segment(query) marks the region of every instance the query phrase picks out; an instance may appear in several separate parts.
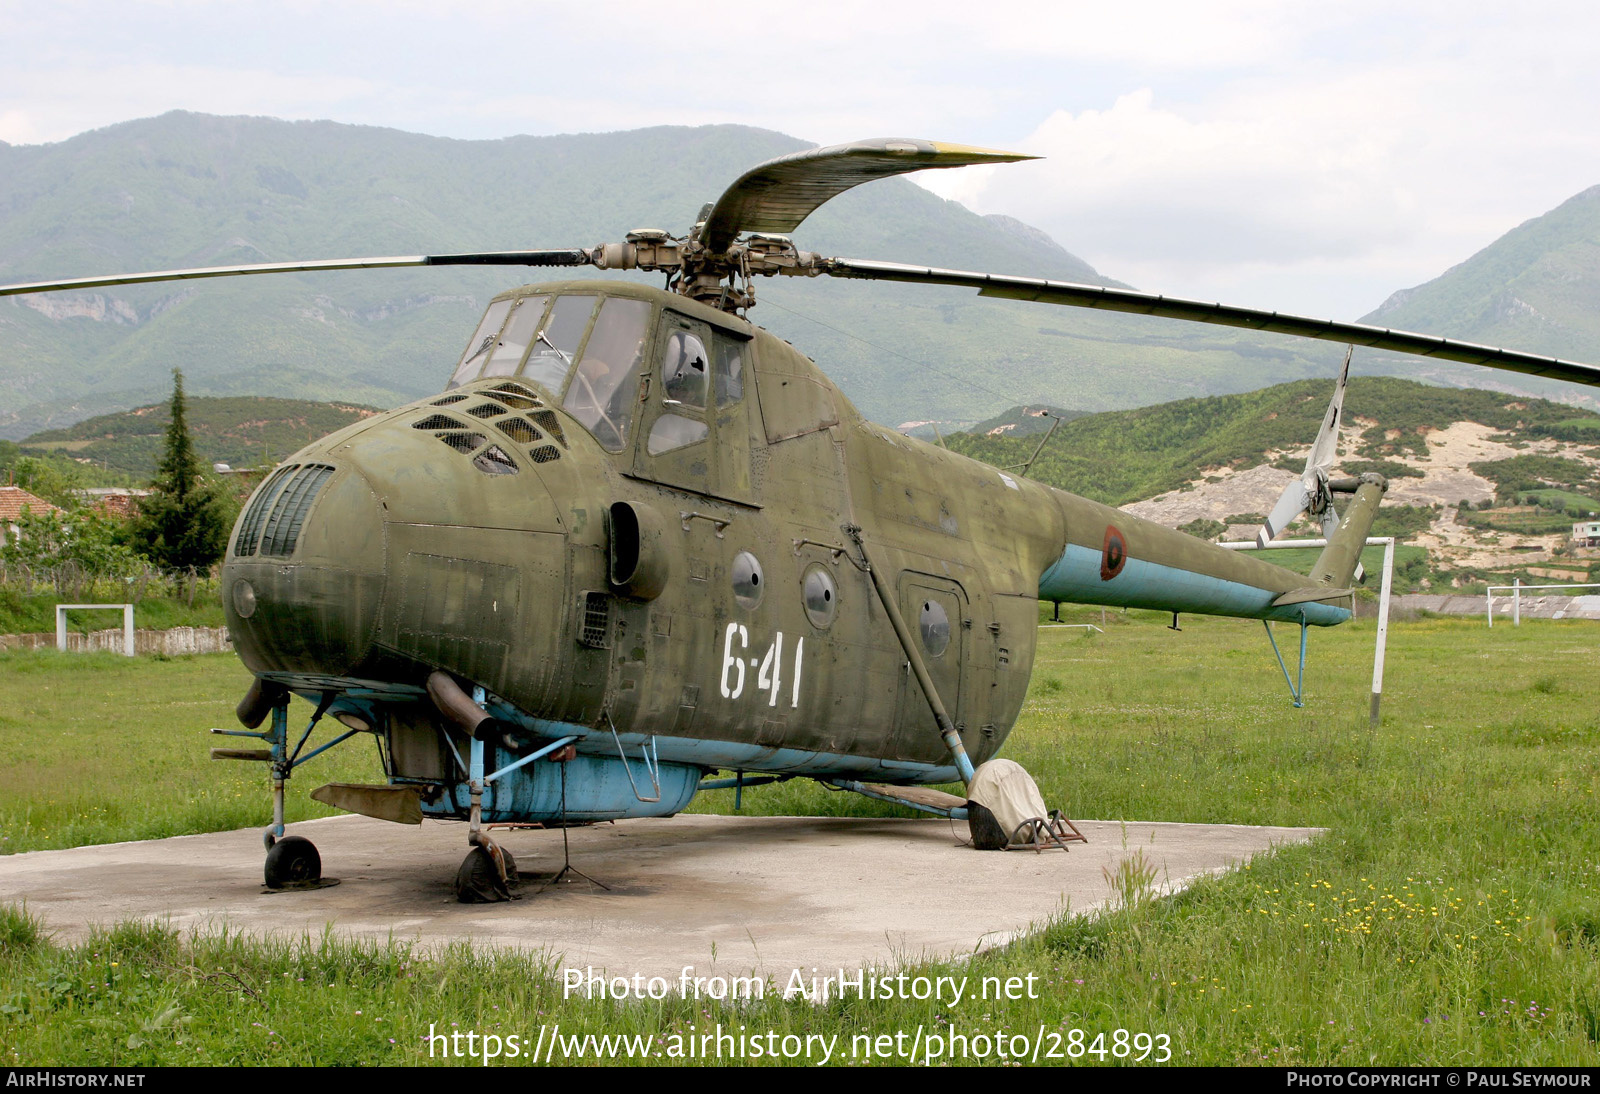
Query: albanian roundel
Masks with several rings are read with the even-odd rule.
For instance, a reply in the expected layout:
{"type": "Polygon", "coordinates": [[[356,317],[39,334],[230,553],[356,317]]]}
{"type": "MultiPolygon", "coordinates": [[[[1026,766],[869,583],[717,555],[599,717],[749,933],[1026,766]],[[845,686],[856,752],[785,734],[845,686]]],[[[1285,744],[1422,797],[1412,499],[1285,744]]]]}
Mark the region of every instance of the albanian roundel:
{"type": "Polygon", "coordinates": [[[1108,525],[1104,537],[1100,575],[1102,579],[1108,581],[1117,576],[1124,567],[1127,556],[1126,546],[1122,533],[1114,526],[1108,525]]]}

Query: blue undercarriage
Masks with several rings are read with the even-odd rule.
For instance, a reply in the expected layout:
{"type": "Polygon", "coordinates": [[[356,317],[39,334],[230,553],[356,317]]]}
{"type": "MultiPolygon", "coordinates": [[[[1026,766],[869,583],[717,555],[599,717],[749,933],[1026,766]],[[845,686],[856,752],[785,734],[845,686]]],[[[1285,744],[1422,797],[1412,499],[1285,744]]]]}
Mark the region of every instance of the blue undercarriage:
{"type": "MultiPolygon", "coordinates": [[[[740,773],[736,779],[710,786],[746,786],[745,776],[810,777],[847,789],[864,780],[895,784],[928,784],[960,781],[955,766],[895,761],[722,741],[618,732],[608,724],[598,728],[532,718],[500,699],[480,693],[475,697],[488,713],[541,739],[533,753],[521,756],[460,736],[441,733],[452,770],[445,778],[414,778],[390,772],[390,786],[415,786],[421,793],[422,814],[442,819],[466,819],[474,783],[480,787],[482,823],[583,822],[672,815],[684,809],[702,787],[705,774],[721,769],[740,773]],[[569,762],[553,763],[545,759],[571,745],[577,753],[569,762]]],[[[319,707],[321,717],[355,719],[381,734],[386,704],[425,702],[426,692],[417,687],[348,678],[287,674],[264,674],[319,707]]],[[[289,736],[286,714],[275,714],[273,732],[262,736],[278,755],[273,766],[285,776],[314,755],[365,730],[352,730],[301,756],[317,717],[296,746],[289,736]]]]}

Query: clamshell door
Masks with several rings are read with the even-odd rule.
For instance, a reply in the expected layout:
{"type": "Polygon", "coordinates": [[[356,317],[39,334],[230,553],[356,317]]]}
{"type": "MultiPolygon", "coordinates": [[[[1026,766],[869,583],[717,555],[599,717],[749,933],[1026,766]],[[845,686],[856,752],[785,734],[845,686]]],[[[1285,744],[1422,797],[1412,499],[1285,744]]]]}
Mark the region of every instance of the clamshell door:
{"type": "MultiPolygon", "coordinates": [[[[968,637],[964,623],[968,615],[967,599],[961,585],[948,579],[910,571],[902,572],[899,583],[899,608],[947,713],[959,727],[963,720],[962,683],[965,649],[968,637]]],[[[900,679],[896,726],[891,748],[896,758],[941,760],[947,755],[935,717],[915,675],[903,665],[900,679]]]]}

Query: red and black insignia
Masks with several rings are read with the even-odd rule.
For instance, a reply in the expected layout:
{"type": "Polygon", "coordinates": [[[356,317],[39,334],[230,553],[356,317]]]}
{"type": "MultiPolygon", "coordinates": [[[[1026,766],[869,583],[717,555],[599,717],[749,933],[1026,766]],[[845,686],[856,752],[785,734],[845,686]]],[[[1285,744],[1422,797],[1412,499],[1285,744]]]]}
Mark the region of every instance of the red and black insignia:
{"type": "Polygon", "coordinates": [[[1127,558],[1127,549],[1122,533],[1114,526],[1107,526],[1103,543],[1100,573],[1101,579],[1109,581],[1120,573],[1124,566],[1127,558]]]}

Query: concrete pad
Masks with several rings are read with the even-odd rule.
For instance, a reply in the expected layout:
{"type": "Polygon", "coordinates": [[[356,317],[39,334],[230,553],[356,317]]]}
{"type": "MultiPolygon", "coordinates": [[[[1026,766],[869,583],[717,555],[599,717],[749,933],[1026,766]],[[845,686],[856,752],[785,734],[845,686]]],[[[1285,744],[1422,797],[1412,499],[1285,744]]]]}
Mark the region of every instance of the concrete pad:
{"type": "Polygon", "coordinates": [[[494,836],[518,861],[521,900],[491,905],[461,905],[454,900],[452,882],[465,849],[466,825],[427,821],[419,829],[350,815],[300,823],[290,829],[318,844],[325,873],[342,884],[312,891],[265,893],[262,888],[263,851],[259,829],[0,856],[0,902],[24,901],[62,941],[82,939],[91,927],[140,917],[199,931],[227,926],[260,934],[319,935],[327,924],[351,936],[414,939],[429,945],[458,941],[547,952],[560,966],[605,968],[612,975],[678,978],[686,965],[698,975],[771,975],[781,983],[795,971],[882,968],[921,958],[953,958],[1008,940],[1065,912],[1081,913],[1105,906],[1112,895],[1105,872],[1141,849],[1166,893],[1281,844],[1308,841],[1322,829],[1159,823],[1077,822],[1089,841],[1065,853],[977,852],[960,845],[966,826],[941,820],[684,816],[570,830],[573,865],[611,888],[606,892],[580,879],[538,891],[563,862],[560,831],[495,831],[494,836]]]}

